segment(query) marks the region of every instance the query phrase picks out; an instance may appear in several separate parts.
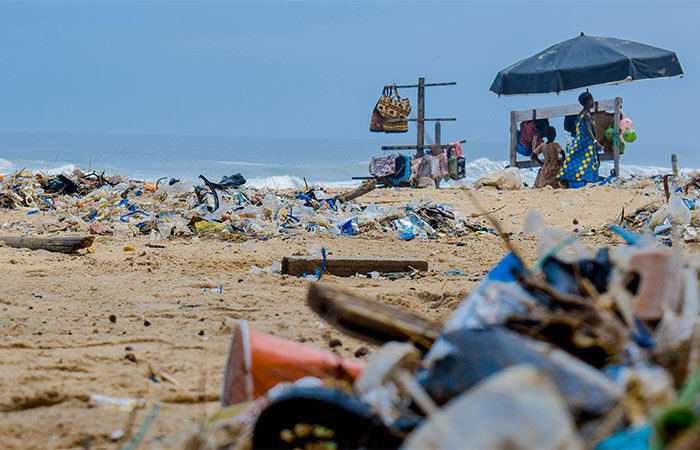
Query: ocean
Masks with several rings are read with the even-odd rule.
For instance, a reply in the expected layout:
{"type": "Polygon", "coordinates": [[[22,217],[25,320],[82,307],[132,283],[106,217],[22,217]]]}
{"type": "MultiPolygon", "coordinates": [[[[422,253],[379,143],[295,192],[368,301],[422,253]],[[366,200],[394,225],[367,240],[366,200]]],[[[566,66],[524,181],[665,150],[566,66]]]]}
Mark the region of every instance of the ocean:
{"type": "MultiPolygon", "coordinates": [[[[0,132],[0,174],[7,174],[23,169],[37,170],[49,174],[71,172],[76,167],[85,170],[103,170],[108,174],[123,174],[133,178],[152,182],[162,177],[172,177],[194,182],[201,173],[214,182],[224,176],[240,172],[253,187],[302,188],[305,182],[330,187],[347,187],[359,185],[360,181],[352,180],[352,176],[368,176],[368,164],[372,157],[388,153],[380,150],[381,145],[395,144],[398,140],[387,138],[387,141],[352,139],[322,139],[180,136],[23,132],[0,132]]],[[[700,169],[700,147],[678,146],[651,146],[638,142],[628,145],[621,161],[622,176],[669,173],[671,153],[677,153],[680,166],[686,170],[700,169]]],[[[462,182],[472,182],[481,176],[507,166],[508,143],[471,143],[463,144],[463,151],[467,159],[467,177],[462,182]]],[[[537,169],[522,169],[521,174],[524,182],[531,185],[537,174],[537,169]]],[[[612,167],[612,162],[603,162],[600,175],[607,175],[612,167]]],[[[564,146],[564,139],[557,139],[564,146]]]]}

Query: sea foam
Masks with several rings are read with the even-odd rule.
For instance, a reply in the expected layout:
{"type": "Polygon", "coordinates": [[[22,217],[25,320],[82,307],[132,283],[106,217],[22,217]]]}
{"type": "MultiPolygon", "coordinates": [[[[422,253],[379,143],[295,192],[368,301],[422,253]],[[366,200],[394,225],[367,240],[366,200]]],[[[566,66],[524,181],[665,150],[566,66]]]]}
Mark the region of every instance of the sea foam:
{"type": "MultiPolygon", "coordinates": [[[[305,178],[294,174],[267,176],[261,176],[254,170],[244,171],[242,175],[248,179],[247,186],[254,188],[289,189],[302,189],[307,186],[321,186],[325,188],[348,188],[357,187],[362,181],[349,178],[345,180],[331,179],[324,179],[323,175],[305,178]]],[[[77,165],[65,163],[57,167],[53,164],[42,161],[24,161],[20,163],[16,163],[0,158],[0,174],[9,174],[24,169],[42,173],[46,175],[72,174],[77,165]]],[[[440,186],[451,187],[472,183],[482,176],[507,167],[509,161],[501,160],[492,160],[488,158],[479,158],[467,163],[465,167],[465,177],[460,180],[444,182],[440,186]]],[[[634,176],[645,177],[670,173],[670,167],[621,164],[620,176],[627,178],[634,176]]],[[[530,187],[534,184],[539,168],[524,168],[520,170],[522,181],[530,187]]],[[[136,179],[153,182],[160,177],[156,174],[151,174],[147,176],[140,174],[120,173],[120,175],[132,176],[136,179]]],[[[602,163],[599,172],[600,176],[605,177],[609,176],[613,166],[612,162],[607,161],[602,163]]],[[[194,177],[178,176],[185,181],[196,183],[201,181],[194,177]]],[[[354,173],[358,168],[358,162],[347,163],[352,169],[347,172],[354,173]]],[[[696,169],[684,168],[679,170],[682,176],[696,169]]],[[[252,162],[251,169],[258,165],[252,162]]],[[[357,175],[369,175],[367,174],[357,173],[357,175]]],[[[166,174],[172,177],[176,174],[166,174]]]]}

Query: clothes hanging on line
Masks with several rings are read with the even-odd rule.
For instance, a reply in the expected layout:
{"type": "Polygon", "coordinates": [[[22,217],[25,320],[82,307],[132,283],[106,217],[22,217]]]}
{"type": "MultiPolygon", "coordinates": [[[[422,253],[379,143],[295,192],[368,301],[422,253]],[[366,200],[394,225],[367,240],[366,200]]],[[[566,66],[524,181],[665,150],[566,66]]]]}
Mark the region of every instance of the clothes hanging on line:
{"type": "Polygon", "coordinates": [[[394,155],[389,155],[387,156],[375,157],[371,159],[369,166],[369,170],[370,174],[376,177],[384,177],[392,175],[396,172],[396,164],[394,155]]]}
{"type": "MultiPolygon", "coordinates": [[[[410,158],[404,155],[400,155],[395,159],[399,160],[399,157],[403,159],[403,165],[401,174],[398,168],[393,177],[387,177],[392,184],[397,185],[402,182],[409,179],[411,175],[411,163],[410,158]]],[[[397,167],[399,167],[401,163],[397,163],[397,167]]]]}
{"type": "Polygon", "coordinates": [[[461,157],[462,155],[462,147],[461,143],[458,141],[456,142],[450,143],[449,146],[452,150],[455,157],[461,157]]]}

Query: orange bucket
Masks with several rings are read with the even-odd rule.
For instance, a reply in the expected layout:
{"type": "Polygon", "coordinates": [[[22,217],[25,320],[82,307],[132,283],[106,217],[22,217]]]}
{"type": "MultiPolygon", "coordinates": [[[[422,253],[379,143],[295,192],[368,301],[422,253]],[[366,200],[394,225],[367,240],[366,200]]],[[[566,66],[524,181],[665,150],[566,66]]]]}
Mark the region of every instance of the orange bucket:
{"type": "Polygon", "coordinates": [[[223,406],[249,401],[261,396],[277,384],[283,382],[292,382],[308,376],[320,378],[337,378],[354,380],[364,371],[365,363],[358,359],[342,358],[331,352],[316,349],[284,339],[260,332],[249,330],[247,323],[243,320],[239,320],[234,328],[227,363],[225,369],[221,401],[223,406]]]}

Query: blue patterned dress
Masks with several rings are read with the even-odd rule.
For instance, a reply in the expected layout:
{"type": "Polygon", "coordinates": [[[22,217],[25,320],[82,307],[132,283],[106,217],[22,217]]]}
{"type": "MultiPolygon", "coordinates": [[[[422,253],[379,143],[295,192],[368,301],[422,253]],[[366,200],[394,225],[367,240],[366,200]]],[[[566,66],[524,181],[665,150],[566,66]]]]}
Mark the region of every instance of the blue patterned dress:
{"type": "MultiPolygon", "coordinates": [[[[595,145],[586,132],[585,126],[584,113],[582,112],[579,116],[575,128],[575,134],[574,139],[567,153],[562,167],[557,176],[560,179],[572,182],[595,182],[599,181],[598,171],[600,164],[597,152],[595,145]]],[[[594,129],[594,122],[591,116],[591,128],[594,129]]]]}

